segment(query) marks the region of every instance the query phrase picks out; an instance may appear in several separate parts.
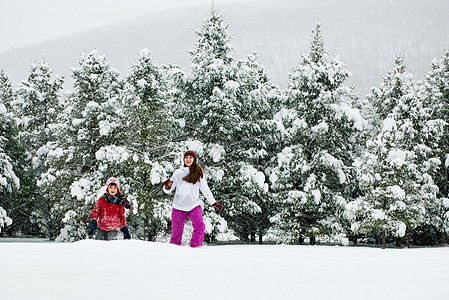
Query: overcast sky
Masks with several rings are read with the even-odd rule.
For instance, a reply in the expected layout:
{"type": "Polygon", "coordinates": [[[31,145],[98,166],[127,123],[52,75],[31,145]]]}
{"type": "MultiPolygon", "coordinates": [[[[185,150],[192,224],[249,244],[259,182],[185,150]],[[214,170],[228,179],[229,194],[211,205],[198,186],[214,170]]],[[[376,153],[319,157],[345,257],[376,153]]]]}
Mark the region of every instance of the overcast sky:
{"type": "Polygon", "coordinates": [[[153,12],[179,7],[198,5],[212,5],[212,1],[217,9],[221,3],[241,2],[260,1],[260,0],[0,0],[0,51],[15,47],[15,48],[67,35],[79,31],[109,24],[153,12]]]}

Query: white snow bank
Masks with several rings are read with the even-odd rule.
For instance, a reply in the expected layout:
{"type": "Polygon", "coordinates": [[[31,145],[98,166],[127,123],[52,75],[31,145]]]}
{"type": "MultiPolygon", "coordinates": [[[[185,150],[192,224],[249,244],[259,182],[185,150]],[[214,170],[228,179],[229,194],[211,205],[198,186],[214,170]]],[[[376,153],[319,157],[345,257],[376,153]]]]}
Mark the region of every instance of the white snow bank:
{"type": "Polygon", "coordinates": [[[166,244],[130,240],[109,242],[88,240],[72,243],[0,243],[0,267],[3,275],[0,281],[0,295],[3,300],[20,299],[166,299],[314,299],[446,299],[449,279],[449,248],[411,249],[390,249],[343,247],[305,246],[210,246],[204,249],[194,249],[166,244]]]}

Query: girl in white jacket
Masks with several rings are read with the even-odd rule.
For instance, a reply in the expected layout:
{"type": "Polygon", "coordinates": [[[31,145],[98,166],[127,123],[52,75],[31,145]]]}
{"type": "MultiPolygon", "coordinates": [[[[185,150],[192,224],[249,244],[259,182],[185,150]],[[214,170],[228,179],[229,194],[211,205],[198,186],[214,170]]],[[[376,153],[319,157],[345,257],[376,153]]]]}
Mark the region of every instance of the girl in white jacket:
{"type": "Polygon", "coordinates": [[[202,214],[199,197],[199,191],[201,190],[208,202],[218,210],[222,210],[222,203],[215,200],[205,179],[203,170],[197,162],[197,157],[195,151],[189,150],[184,153],[184,166],[175,171],[172,177],[164,181],[164,185],[163,189],[165,193],[169,194],[176,189],[173,202],[172,215],[172,234],[170,243],[180,245],[182,241],[182,236],[186,218],[190,218],[194,230],[192,235],[190,247],[200,247],[203,243],[205,231],[205,226],[202,214]]]}

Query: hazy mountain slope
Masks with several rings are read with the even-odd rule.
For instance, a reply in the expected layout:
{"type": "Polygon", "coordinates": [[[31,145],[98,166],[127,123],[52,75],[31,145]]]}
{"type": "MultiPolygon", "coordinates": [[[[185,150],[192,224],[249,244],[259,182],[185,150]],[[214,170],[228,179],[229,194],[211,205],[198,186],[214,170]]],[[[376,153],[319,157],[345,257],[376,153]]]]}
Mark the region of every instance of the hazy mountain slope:
{"type": "MultiPolygon", "coordinates": [[[[357,84],[358,89],[363,95],[368,93],[370,87],[379,85],[380,78],[392,64],[396,53],[405,53],[408,67],[420,78],[429,69],[431,60],[440,57],[449,46],[449,24],[447,17],[449,10],[449,1],[443,0],[337,0],[267,0],[261,2],[220,5],[216,8],[226,15],[226,20],[230,23],[229,32],[235,34],[231,42],[235,47],[235,57],[239,58],[256,51],[274,80],[283,87],[287,80],[288,73],[299,60],[302,53],[308,51],[311,31],[317,21],[321,22],[327,48],[331,51],[332,56],[339,55],[353,75],[352,81],[357,84]]],[[[0,52],[0,67],[9,74],[14,82],[18,82],[27,76],[30,63],[35,60],[46,58],[59,75],[70,75],[70,66],[76,66],[81,52],[88,52],[95,48],[101,53],[106,54],[112,65],[124,75],[142,47],[147,47],[157,62],[161,64],[173,63],[189,67],[189,56],[185,49],[193,49],[196,37],[192,28],[199,26],[210,9],[206,5],[159,12],[112,25],[74,34],[63,38],[8,51],[0,52]]]]}

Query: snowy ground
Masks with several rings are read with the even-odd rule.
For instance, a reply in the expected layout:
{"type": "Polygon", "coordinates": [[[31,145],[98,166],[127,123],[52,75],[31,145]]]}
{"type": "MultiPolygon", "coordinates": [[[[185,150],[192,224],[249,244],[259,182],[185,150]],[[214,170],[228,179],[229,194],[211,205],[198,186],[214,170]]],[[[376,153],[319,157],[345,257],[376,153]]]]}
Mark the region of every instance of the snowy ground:
{"type": "Polygon", "coordinates": [[[194,249],[166,244],[132,240],[107,242],[103,241],[85,240],[74,243],[50,243],[10,242],[2,243],[0,238],[0,300],[19,299],[156,299],[316,299],[449,299],[449,248],[415,249],[386,249],[351,247],[304,246],[210,246],[204,249],[194,249]]]}

